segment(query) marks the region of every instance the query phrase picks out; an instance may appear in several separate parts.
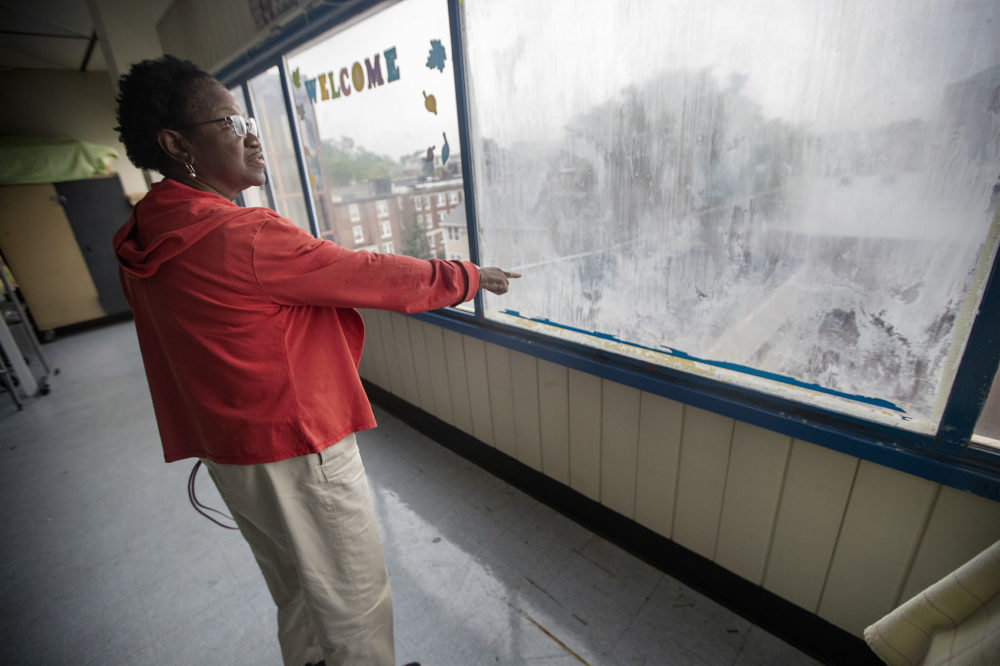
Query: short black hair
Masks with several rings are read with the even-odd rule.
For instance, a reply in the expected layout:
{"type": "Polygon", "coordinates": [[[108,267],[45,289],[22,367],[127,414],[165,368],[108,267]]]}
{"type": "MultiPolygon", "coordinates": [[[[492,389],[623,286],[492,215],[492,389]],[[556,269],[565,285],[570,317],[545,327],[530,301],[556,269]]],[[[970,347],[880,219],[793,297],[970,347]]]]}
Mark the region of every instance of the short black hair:
{"type": "Polygon", "coordinates": [[[130,160],[137,167],[162,172],[169,164],[170,157],[158,146],[157,135],[161,129],[181,127],[186,121],[186,106],[192,85],[199,81],[214,78],[192,62],[169,55],[154,59],[147,59],[134,64],[126,75],[120,76],[117,100],[116,130],[130,160]]]}

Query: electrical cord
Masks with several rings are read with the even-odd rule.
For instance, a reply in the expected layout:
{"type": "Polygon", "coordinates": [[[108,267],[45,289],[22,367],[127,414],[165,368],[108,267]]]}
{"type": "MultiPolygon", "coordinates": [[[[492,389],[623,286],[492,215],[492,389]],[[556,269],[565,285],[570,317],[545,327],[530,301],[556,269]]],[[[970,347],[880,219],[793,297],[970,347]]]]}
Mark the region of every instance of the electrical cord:
{"type": "Polygon", "coordinates": [[[192,470],[188,482],[188,494],[190,502],[196,511],[214,523],[226,529],[235,530],[240,529],[236,526],[226,525],[205,512],[210,511],[219,515],[229,520],[233,521],[232,517],[220,511],[203,504],[197,499],[195,489],[195,481],[197,473],[202,463],[199,459],[192,470]]]}

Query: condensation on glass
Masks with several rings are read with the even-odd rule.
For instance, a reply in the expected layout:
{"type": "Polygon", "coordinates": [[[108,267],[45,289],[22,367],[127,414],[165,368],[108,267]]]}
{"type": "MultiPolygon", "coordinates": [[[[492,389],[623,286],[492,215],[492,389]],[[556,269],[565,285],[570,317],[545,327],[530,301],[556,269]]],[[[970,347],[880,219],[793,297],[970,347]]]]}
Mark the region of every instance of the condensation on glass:
{"type": "Polygon", "coordinates": [[[300,178],[278,68],[272,67],[249,81],[248,86],[254,113],[261,131],[261,139],[266,160],[268,185],[272,194],[275,210],[305,230],[311,230],[300,178]]]}
{"type": "Polygon", "coordinates": [[[573,0],[462,4],[481,261],[518,269],[525,275],[502,300],[486,295],[487,316],[536,325],[540,319],[597,344],[616,339],[645,354],[661,352],[710,374],[757,381],[807,400],[829,397],[840,410],[880,409],[908,427],[932,432],[953,377],[979,291],[973,281],[977,266],[992,258],[995,247],[983,247],[993,215],[1000,172],[1000,2],[913,1],[800,3],[789,0],[592,3],[584,13],[573,0]]]}
{"type": "Polygon", "coordinates": [[[347,27],[322,36],[286,57],[286,64],[293,86],[296,110],[319,216],[319,234],[350,249],[404,254],[421,258],[470,259],[458,132],[449,23],[446,3],[439,0],[406,0],[361,18],[347,27]]]}

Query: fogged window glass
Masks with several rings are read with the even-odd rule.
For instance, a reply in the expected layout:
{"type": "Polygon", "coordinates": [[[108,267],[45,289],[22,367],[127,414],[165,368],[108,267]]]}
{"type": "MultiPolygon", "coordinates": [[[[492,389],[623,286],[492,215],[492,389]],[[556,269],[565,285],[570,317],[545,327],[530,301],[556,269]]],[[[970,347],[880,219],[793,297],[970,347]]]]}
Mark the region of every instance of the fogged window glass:
{"type": "Polygon", "coordinates": [[[273,195],[275,210],[305,230],[310,230],[309,220],[306,208],[281,85],[279,69],[274,67],[250,80],[248,84],[255,114],[261,134],[261,140],[266,159],[268,184],[273,195]]]}
{"type": "Polygon", "coordinates": [[[977,262],[982,260],[1000,172],[1000,3],[897,0],[884,2],[710,1],[600,3],[512,1],[463,3],[477,210],[483,263],[520,269],[524,276],[503,299],[486,295],[487,316],[523,322],[544,319],[592,341],[625,340],[639,352],[664,351],[710,374],[734,369],[781,392],[807,390],[850,410],[879,404],[926,429],[940,411],[969,324],[961,320],[977,262]]]}
{"type": "Polygon", "coordinates": [[[320,216],[320,235],[349,248],[384,253],[399,253],[422,258],[469,259],[469,254],[454,87],[454,77],[447,6],[443,0],[405,0],[311,43],[286,58],[294,86],[296,106],[320,216]]]}

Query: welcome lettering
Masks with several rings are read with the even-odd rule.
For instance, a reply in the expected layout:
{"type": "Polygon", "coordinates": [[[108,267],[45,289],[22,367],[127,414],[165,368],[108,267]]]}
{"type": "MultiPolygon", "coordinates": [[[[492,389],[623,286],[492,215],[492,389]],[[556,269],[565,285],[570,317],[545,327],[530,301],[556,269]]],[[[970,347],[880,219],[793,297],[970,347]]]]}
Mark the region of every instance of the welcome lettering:
{"type": "Polygon", "coordinates": [[[319,74],[315,77],[303,80],[298,69],[293,72],[293,83],[298,89],[304,84],[311,103],[347,97],[354,93],[359,93],[366,89],[376,88],[400,79],[401,74],[396,62],[396,47],[393,46],[369,58],[364,58],[364,64],[359,60],[339,69],[319,74]],[[384,75],[382,65],[383,61],[385,66],[384,75]]]}

